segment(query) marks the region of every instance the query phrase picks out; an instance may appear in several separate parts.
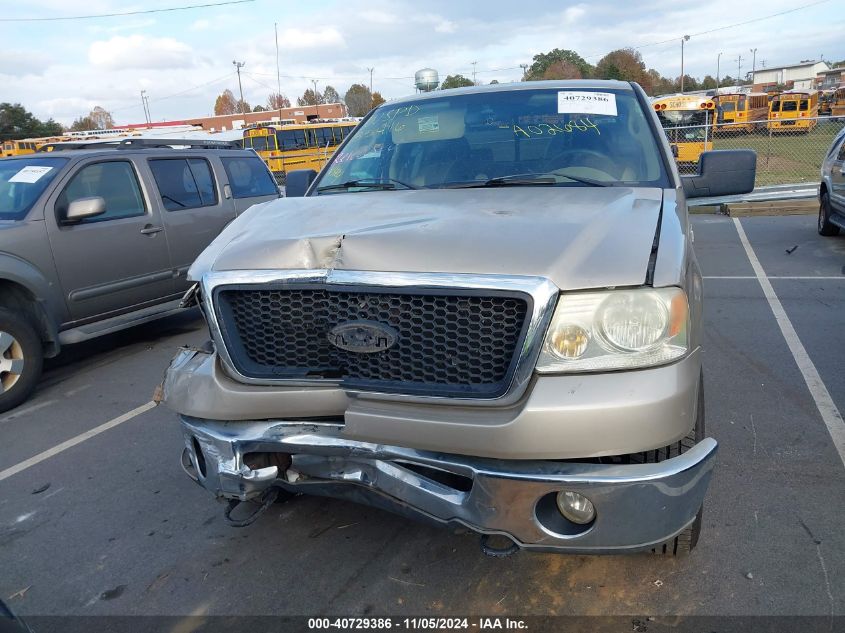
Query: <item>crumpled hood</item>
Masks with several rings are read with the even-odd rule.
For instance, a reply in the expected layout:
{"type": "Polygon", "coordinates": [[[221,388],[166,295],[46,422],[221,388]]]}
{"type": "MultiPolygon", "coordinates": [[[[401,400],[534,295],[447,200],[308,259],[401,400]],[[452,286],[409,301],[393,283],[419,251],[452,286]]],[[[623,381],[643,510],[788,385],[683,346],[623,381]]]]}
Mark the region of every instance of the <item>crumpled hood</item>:
{"type": "Polygon", "coordinates": [[[373,271],[470,273],[545,276],[562,289],[592,288],[643,284],[662,202],[662,191],[656,188],[590,187],[514,187],[491,189],[380,191],[281,199],[254,206],[229,225],[193,264],[188,277],[197,280],[207,271],[266,269],[339,269],[373,271]]]}

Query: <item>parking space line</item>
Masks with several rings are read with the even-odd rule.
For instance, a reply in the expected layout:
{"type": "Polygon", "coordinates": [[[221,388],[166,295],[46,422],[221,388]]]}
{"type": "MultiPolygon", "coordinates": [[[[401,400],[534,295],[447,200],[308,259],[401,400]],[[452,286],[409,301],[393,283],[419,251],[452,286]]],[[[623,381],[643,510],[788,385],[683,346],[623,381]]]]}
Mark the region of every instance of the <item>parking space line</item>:
{"type": "Polygon", "coordinates": [[[808,355],[760,263],[746,235],[739,218],[733,218],[734,225],[753,269],[780,329],[804,379],[843,463],[845,466],[845,423],[822,380],[818,371],[808,355]]]}
{"type": "Polygon", "coordinates": [[[0,482],[64,451],[142,414],[156,406],[156,402],[150,401],[105,423],[67,440],[45,451],[0,472],[0,482]]]}
{"type": "MultiPolygon", "coordinates": [[[[845,275],[840,276],[766,276],[770,280],[821,280],[825,281],[836,280],[840,280],[845,281],[845,275]]],[[[702,276],[703,279],[732,280],[750,280],[757,279],[756,275],[748,275],[746,276],[702,276]]]]}

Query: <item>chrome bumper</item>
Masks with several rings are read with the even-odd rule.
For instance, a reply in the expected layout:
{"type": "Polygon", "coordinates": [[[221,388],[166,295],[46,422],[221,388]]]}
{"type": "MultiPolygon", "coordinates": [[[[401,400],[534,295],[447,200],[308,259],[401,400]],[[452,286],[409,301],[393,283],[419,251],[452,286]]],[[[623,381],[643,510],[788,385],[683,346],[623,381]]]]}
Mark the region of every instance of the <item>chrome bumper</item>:
{"type": "Polygon", "coordinates": [[[521,547],[536,550],[595,553],[644,550],[672,538],[692,522],[703,501],[718,448],[714,439],[705,439],[683,455],[657,464],[628,465],[489,459],[422,451],[344,439],[341,425],[292,422],[223,422],[181,417],[185,441],[181,464],[192,478],[216,496],[244,501],[259,498],[268,488],[279,487],[296,492],[347,499],[441,524],[459,524],[481,533],[506,535],[521,547]],[[571,490],[587,496],[595,506],[597,518],[587,527],[568,522],[556,509],[554,498],[559,490],[571,490]],[[253,453],[283,453],[291,456],[291,466],[281,473],[277,465],[253,469],[244,464],[244,456],[253,453]]]}

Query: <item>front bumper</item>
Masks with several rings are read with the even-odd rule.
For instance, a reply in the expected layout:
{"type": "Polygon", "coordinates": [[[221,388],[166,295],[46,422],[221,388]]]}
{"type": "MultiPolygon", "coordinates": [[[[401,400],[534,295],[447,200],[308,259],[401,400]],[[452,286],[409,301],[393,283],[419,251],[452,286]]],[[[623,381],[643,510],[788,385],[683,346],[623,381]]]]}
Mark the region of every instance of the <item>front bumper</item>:
{"type": "Polygon", "coordinates": [[[525,549],[579,553],[607,553],[643,550],[670,539],[690,524],[701,506],[709,481],[718,444],[708,437],[683,455],[660,463],[631,465],[531,460],[503,460],[438,453],[352,440],[342,435],[342,425],[284,421],[223,422],[181,416],[185,444],[182,461],[187,474],[217,497],[244,500],[260,498],[269,488],[278,487],[297,492],[346,499],[445,525],[462,525],[481,533],[505,535],[525,549]],[[559,490],[571,490],[589,497],[596,510],[596,519],[586,527],[566,521],[556,509],[554,498],[559,490]],[[256,455],[285,454],[284,460],[266,460],[260,463],[285,463],[284,472],[276,465],[251,468],[246,463],[256,464],[256,455]]]}

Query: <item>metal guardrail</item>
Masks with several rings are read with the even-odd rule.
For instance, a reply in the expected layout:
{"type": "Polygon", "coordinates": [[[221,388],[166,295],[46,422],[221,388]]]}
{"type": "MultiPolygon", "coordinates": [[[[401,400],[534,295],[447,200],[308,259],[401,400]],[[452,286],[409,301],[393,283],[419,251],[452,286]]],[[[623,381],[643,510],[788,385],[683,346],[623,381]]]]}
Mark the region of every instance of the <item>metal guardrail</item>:
{"type": "Polygon", "coordinates": [[[695,207],[747,202],[765,202],[777,200],[792,200],[813,199],[818,196],[818,184],[797,183],[793,184],[777,185],[758,187],[748,194],[713,197],[694,198],[688,201],[688,206],[695,207]]]}

